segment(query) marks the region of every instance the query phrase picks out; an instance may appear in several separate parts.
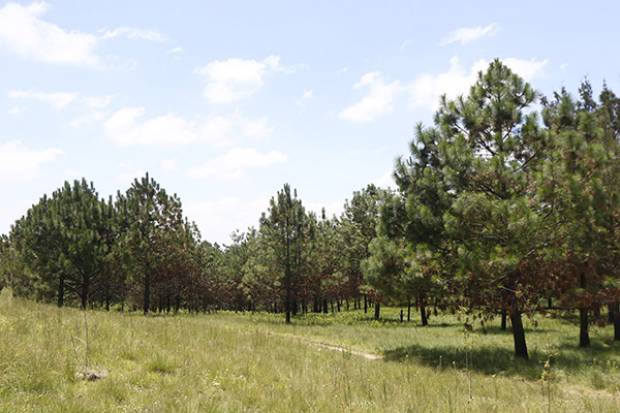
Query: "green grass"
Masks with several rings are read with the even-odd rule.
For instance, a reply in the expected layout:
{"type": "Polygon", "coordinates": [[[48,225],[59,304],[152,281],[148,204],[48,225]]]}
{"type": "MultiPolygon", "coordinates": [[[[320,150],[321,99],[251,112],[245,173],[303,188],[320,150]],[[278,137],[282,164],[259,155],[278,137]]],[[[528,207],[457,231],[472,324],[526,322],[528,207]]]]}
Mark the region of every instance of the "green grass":
{"type": "MultiPolygon", "coordinates": [[[[5,293],[0,298],[0,412],[550,412],[620,412],[620,346],[610,344],[608,328],[593,330],[594,349],[583,351],[575,348],[576,327],[560,320],[543,319],[536,328],[528,327],[528,339],[534,357],[530,363],[515,363],[511,357],[511,335],[491,328],[485,336],[476,330],[466,336],[455,319],[449,316],[431,319],[436,326],[425,328],[398,322],[372,322],[359,313],[297,318],[294,326],[285,326],[277,316],[224,313],[213,315],[157,317],[61,309],[10,298],[5,293]],[[384,354],[385,360],[370,361],[352,354],[329,350],[312,344],[311,339],[384,354]],[[552,383],[539,381],[547,351],[557,352],[551,367],[552,383]],[[96,371],[107,370],[107,377],[96,381],[82,381],[75,376],[87,367],[96,371]],[[469,368],[464,368],[467,355],[469,368]]],[[[385,316],[394,318],[397,310],[388,310],[385,316]]]]}

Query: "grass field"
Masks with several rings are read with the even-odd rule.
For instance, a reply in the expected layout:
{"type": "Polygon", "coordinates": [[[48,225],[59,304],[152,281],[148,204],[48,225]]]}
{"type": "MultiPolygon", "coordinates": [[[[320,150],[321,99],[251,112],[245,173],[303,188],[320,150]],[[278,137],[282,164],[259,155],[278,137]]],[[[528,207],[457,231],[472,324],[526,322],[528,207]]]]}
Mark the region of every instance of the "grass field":
{"type": "Polygon", "coordinates": [[[620,412],[620,344],[611,342],[611,327],[592,329],[593,347],[587,350],[576,349],[577,327],[562,319],[540,318],[537,326],[529,325],[527,331],[532,361],[525,363],[512,360],[512,336],[490,325],[485,335],[478,327],[467,334],[453,315],[431,318],[432,327],[396,322],[396,308],[385,311],[386,322],[374,322],[359,311],[294,319],[294,326],[285,326],[279,316],[224,313],[214,315],[144,316],[57,308],[15,299],[4,293],[0,296],[0,412],[611,412],[620,412]],[[99,380],[89,382],[76,376],[87,368],[108,374],[99,380]],[[348,351],[337,351],[325,345],[344,346],[348,351]],[[382,357],[374,360],[364,357],[365,353],[382,357]],[[550,358],[550,368],[543,365],[550,358]]]}

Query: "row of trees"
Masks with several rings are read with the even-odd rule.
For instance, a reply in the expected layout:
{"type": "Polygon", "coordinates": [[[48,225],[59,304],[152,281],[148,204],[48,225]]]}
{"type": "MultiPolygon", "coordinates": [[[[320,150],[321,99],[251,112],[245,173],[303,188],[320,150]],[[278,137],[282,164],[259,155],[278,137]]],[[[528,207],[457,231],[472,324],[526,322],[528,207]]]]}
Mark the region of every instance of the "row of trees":
{"type": "Polygon", "coordinates": [[[16,294],[63,305],[78,305],[82,308],[98,307],[150,311],[209,311],[221,309],[285,312],[288,323],[293,313],[310,311],[325,312],[332,308],[368,306],[360,263],[368,254],[368,245],[374,236],[380,198],[384,192],[372,185],[354,194],[341,217],[328,218],[306,211],[296,194],[287,184],[271,201],[269,209],[262,215],[258,228],[234,234],[231,245],[221,246],[203,241],[197,227],[183,216],[181,200],[175,195],[170,195],[147,174],[145,178],[135,180],[128,190],[106,200],[99,197],[93,185],[84,180],[66,184],[49,196],[43,196],[12,228],[10,234],[0,239],[0,280],[12,287],[16,294]]]}
{"type": "Polygon", "coordinates": [[[143,312],[160,311],[264,310],[285,313],[287,323],[298,312],[324,312],[373,307],[378,319],[382,303],[418,306],[422,325],[428,324],[429,307],[457,310],[485,318],[500,316],[503,329],[510,319],[517,357],[528,357],[522,317],[536,311],[545,299],[552,306],[580,311],[580,346],[588,346],[590,318],[606,306],[615,326],[615,338],[620,340],[620,294],[618,226],[620,222],[620,100],[606,86],[597,100],[588,81],[581,83],[577,99],[563,89],[548,100],[496,59],[478,78],[468,95],[451,101],[443,97],[431,127],[418,126],[408,156],[397,160],[394,175],[397,189],[390,190],[369,186],[353,194],[339,217],[308,212],[294,190],[286,185],[272,199],[257,228],[234,234],[232,245],[222,246],[203,241],[195,226],[184,217],[179,197],[169,194],[147,175],[113,198],[102,200],[87,181],[69,183],[32,207],[0,242],[0,278],[18,293],[64,305],[142,308],[143,312]]]}

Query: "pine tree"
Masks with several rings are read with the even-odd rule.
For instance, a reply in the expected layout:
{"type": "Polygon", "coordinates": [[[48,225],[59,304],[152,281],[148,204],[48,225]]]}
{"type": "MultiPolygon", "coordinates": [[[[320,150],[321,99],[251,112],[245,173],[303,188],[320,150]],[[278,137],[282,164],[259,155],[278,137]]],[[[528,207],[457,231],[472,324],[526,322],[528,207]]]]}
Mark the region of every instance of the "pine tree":
{"type": "Polygon", "coordinates": [[[439,135],[436,139],[445,191],[455,197],[443,219],[448,236],[457,244],[456,253],[460,270],[457,275],[469,307],[478,306],[487,311],[494,312],[498,305],[507,305],[512,323],[516,357],[529,358],[521,316],[527,304],[536,302],[541,278],[535,273],[538,247],[544,243],[544,229],[540,208],[532,199],[536,192],[532,177],[545,153],[545,139],[539,129],[536,114],[527,112],[536,99],[535,91],[500,61],[495,59],[484,73],[480,73],[468,96],[449,101],[443,98],[435,122],[439,135]]]}
{"type": "Polygon", "coordinates": [[[267,213],[261,217],[261,232],[266,239],[275,257],[277,264],[277,270],[281,276],[284,292],[285,319],[287,324],[291,322],[291,314],[297,306],[294,302],[294,292],[295,284],[298,280],[300,267],[300,254],[303,241],[306,222],[306,213],[301,201],[297,198],[296,191],[292,192],[289,185],[285,184],[283,188],[270,202],[270,206],[267,213]]]}

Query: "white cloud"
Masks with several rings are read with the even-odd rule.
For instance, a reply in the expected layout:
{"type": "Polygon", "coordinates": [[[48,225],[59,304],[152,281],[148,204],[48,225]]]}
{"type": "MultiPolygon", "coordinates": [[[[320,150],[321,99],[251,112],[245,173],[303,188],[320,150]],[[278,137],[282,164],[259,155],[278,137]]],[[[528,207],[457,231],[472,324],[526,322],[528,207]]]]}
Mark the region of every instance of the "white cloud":
{"type": "Polygon", "coordinates": [[[104,130],[109,139],[120,145],[153,144],[185,144],[203,142],[218,147],[230,146],[242,140],[260,140],[268,136],[272,130],[266,118],[250,119],[236,113],[224,115],[211,115],[203,119],[190,119],[174,114],[168,114],[151,117],[145,117],[147,110],[143,107],[127,107],[114,112],[104,123],[104,130]]]}
{"type": "Polygon", "coordinates": [[[284,154],[278,151],[274,150],[267,152],[260,152],[253,148],[245,148],[237,147],[231,149],[222,155],[211,159],[202,165],[188,170],[188,176],[195,178],[214,178],[224,180],[231,180],[241,178],[247,170],[271,166],[272,165],[285,162],[287,158],[284,154]]]}
{"type": "Polygon", "coordinates": [[[265,76],[270,72],[281,70],[280,59],[278,56],[272,55],[260,61],[249,59],[247,60],[235,58],[224,60],[218,60],[210,62],[196,71],[199,75],[204,77],[206,84],[204,91],[205,97],[212,103],[216,103],[220,104],[231,103],[241,100],[250,96],[257,92],[263,86],[265,76]]]}
{"type": "Polygon", "coordinates": [[[30,148],[17,141],[9,141],[0,144],[0,181],[6,181],[18,179],[30,180],[34,177],[42,164],[52,161],[62,154],[62,151],[56,148],[51,148],[39,150],[30,148]]]}
{"type": "MultiPolygon", "coordinates": [[[[83,97],[76,93],[66,92],[53,92],[35,91],[13,90],[8,93],[8,97],[12,99],[31,100],[48,105],[53,109],[58,110],[65,110],[71,107],[78,112],[77,117],[68,122],[70,127],[80,127],[86,124],[98,122],[104,119],[106,115],[105,109],[108,107],[114,98],[113,96],[85,96],[83,97]]],[[[26,108],[22,105],[15,114],[19,114],[26,108]]]]}
{"type": "Polygon", "coordinates": [[[114,96],[110,95],[103,95],[101,96],[90,96],[82,98],[82,101],[86,107],[93,109],[102,109],[108,107],[114,98],[114,96]]]}
{"type": "Polygon", "coordinates": [[[107,40],[105,39],[126,38],[132,40],[144,40],[162,43],[168,40],[166,36],[155,30],[144,29],[133,27],[120,27],[109,30],[102,31],[101,39],[107,40]]]}
{"type": "Polygon", "coordinates": [[[390,83],[386,83],[378,72],[369,72],[362,76],[359,82],[354,85],[354,89],[367,89],[367,94],[358,102],[346,108],[339,113],[339,118],[352,122],[359,123],[372,121],[384,115],[393,111],[393,105],[395,100],[402,90],[400,83],[396,81],[390,83]]]}
{"type": "Polygon", "coordinates": [[[94,96],[87,96],[81,97],[78,93],[68,92],[51,92],[28,90],[12,90],[8,92],[8,97],[13,99],[32,100],[49,105],[54,109],[61,110],[65,109],[70,105],[75,104],[87,109],[95,110],[99,109],[103,109],[110,105],[114,97],[110,95],[94,96]]]}
{"type": "MultiPolygon", "coordinates": [[[[523,78],[524,80],[529,81],[541,75],[543,71],[548,63],[547,59],[542,60],[532,59],[506,58],[501,61],[507,66],[514,72],[523,78]]],[[[485,67],[490,62],[485,62],[485,67]]]]}
{"type": "Polygon", "coordinates": [[[314,94],[313,90],[309,89],[304,89],[300,96],[297,98],[295,100],[296,105],[300,106],[304,106],[307,102],[313,99],[314,95],[314,94]]]}
{"type": "Polygon", "coordinates": [[[27,6],[14,3],[8,3],[0,9],[0,46],[27,59],[46,63],[94,66],[100,63],[99,57],[95,54],[94,49],[97,43],[97,39],[95,35],[72,30],[66,30],[52,23],[46,22],[40,18],[48,9],[48,5],[43,2],[35,2],[27,6]]]}
{"type": "Polygon", "coordinates": [[[450,32],[447,36],[443,38],[440,44],[443,46],[454,43],[459,43],[463,45],[470,43],[485,37],[493,37],[499,30],[499,25],[496,23],[492,23],[486,26],[463,27],[450,32]]]}
{"type": "Polygon", "coordinates": [[[101,111],[92,110],[84,114],[74,118],[69,121],[68,125],[73,128],[80,128],[86,125],[98,123],[102,121],[106,117],[106,113],[101,111]]]}
{"type": "Polygon", "coordinates": [[[404,40],[401,44],[399,48],[401,52],[408,48],[410,46],[414,44],[414,39],[409,38],[409,39],[404,40]]]}
{"type": "Polygon", "coordinates": [[[8,97],[14,99],[31,99],[48,105],[57,110],[63,110],[70,104],[75,101],[77,97],[77,93],[61,92],[45,92],[35,91],[13,90],[8,93],[8,97]]]}
{"type": "MultiPolygon", "coordinates": [[[[478,60],[468,69],[463,69],[457,57],[453,57],[450,61],[450,66],[448,70],[444,72],[433,74],[423,74],[418,76],[409,84],[408,89],[410,96],[410,103],[413,108],[426,108],[430,110],[436,110],[440,97],[444,93],[450,100],[466,93],[471,85],[476,81],[478,72],[486,69],[489,64],[488,60],[482,59],[478,60]]],[[[540,75],[549,61],[546,60],[507,58],[502,61],[516,73],[528,81],[540,75]]]]}
{"type": "Polygon", "coordinates": [[[194,123],[176,115],[170,114],[154,117],[142,120],[146,112],[145,108],[141,107],[127,107],[119,110],[112,114],[104,123],[104,129],[107,136],[116,143],[121,145],[144,144],[186,144],[197,140],[197,130],[194,123]]]}
{"type": "Polygon", "coordinates": [[[231,240],[230,236],[234,230],[246,231],[248,227],[252,226],[257,227],[261,212],[268,210],[270,196],[266,195],[250,199],[243,199],[236,197],[222,197],[217,199],[198,202],[194,202],[184,203],[184,211],[189,219],[196,222],[201,232],[203,238],[211,242],[217,242],[221,244],[230,244],[231,240]]]}
{"type": "Polygon", "coordinates": [[[169,50],[165,53],[171,56],[175,59],[179,59],[184,52],[184,49],[181,47],[175,47],[169,50]]]}
{"type": "Polygon", "coordinates": [[[103,67],[103,59],[96,52],[96,47],[103,41],[116,38],[139,39],[160,42],[166,41],[166,37],[159,32],[131,27],[121,27],[105,31],[100,35],[63,28],[42,18],[49,8],[47,3],[41,1],[25,5],[12,2],[6,3],[0,10],[0,47],[18,55],[25,59],[43,63],[99,67],[103,67]]]}

